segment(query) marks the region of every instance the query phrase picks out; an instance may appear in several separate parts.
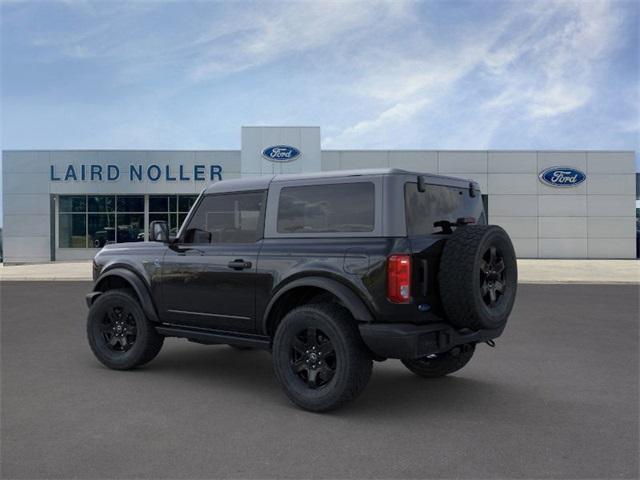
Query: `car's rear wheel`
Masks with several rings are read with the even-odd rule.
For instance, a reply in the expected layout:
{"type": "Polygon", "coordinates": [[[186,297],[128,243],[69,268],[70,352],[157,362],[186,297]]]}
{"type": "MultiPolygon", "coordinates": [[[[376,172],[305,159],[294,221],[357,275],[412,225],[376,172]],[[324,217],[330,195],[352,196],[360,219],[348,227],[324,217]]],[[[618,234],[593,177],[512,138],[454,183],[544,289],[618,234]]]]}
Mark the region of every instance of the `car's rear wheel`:
{"type": "Polygon", "coordinates": [[[273,341],[273,359],[276,376],[291,401],[302,408],[311,411],[324,411],[336,408],[343,404],[356,398],[366,387],[372,371],[372,359],[361,338],[355,321],[346,309],[334,304],[315,304],[296,308],[287,314],[278,327],[273,341]]]}
{"type": "Polygon", "coordinates": [[[402,360],[402,363],[412,372],[424,378],[435,378],[444,376],[457,371],[464,367],[470,360],[474,354],[475,348],[474,344],[455,346],[453,349],[447,352],[431,355],[423,358],[406,360],[402,360]]]}
{"type": "Polygon", "coordinates": [[[517,288],[517,266],[515,252],[509,236],[501,227],[493,225],[471,225],[458,228],[447,241],[444,247],[440,264],[439,277],[439,284],[441,299],[449,322],[457,328],[486,329],[496,329],[504,326],[513,307],[517,288]]]}
{"type": "Polygon", "coordinates": [[[147,319],[136,298],[126,290],[109,290],[98,297],[90,308],[87,321],[87,335],[90,346],[97,359],[106,366],[113,369],[124,370],[143,365],[153,359],[159,352],[163,344],[164,337],[157,333],[151,322],[147,319]]]}

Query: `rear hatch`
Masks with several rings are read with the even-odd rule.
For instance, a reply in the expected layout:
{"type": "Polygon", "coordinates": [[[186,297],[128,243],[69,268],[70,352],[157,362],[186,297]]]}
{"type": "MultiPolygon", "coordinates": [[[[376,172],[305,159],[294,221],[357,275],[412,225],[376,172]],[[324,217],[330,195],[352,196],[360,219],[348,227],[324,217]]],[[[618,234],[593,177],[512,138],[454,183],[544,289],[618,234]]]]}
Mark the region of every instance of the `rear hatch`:
{"type": "Polygon", "coordinates": [[[414,302],[420,305],[427,305],[434,314],[443,315],[438,287],[438,276],[441,253],[446,240],[456,228],[463,228],[466,223],[485,224],[486,220],[481,193],[477,183],[439,177],[418,177],[415,182],[406,182],[404,189],[404,198],[407,234],[410,246],[412,259],[411,264],[412,280],[411,292],[414,302]]]}

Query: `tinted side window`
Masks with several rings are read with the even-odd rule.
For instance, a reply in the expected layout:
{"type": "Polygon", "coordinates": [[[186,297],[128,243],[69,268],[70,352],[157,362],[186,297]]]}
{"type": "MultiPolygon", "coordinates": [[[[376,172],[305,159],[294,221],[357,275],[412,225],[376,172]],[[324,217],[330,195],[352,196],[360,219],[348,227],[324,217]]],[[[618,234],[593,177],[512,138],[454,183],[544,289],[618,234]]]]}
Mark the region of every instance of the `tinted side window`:
{"type": "Polygon", "coordinates": [[[248,192],[242,193],[211,195],[204,197],[194,213],[187,228],[185,243],[202,243],[202,232],[207,232],[211,234],[211,243],[253,243],[262,237],[263,218],[266,192],[248,192]]]}
{"type": "Polygon", "coordinates": [[[289,187],[282,188],[278,204],[277,227],[278,233],[320,233],[343,232],[369,232],[374,230],[375,191],[373,183],[366,182],[346,183],[289,187]]]}
{"type": "Polygon", "coordinates": [[[406,183],[405,188],[405,204],[407,231],[408,235],[428,235],[442,231],[439,227],[434,227],[434,223],[443,220],[449,221],[453,223],[460,217],[474,217],[478,221],[482,216],[482,201],[479,195],[475,197],[470,197],[467,190],[453,187],[436,185],[426,185],[426,192],[419,192],[416,183],[406,183]]]}

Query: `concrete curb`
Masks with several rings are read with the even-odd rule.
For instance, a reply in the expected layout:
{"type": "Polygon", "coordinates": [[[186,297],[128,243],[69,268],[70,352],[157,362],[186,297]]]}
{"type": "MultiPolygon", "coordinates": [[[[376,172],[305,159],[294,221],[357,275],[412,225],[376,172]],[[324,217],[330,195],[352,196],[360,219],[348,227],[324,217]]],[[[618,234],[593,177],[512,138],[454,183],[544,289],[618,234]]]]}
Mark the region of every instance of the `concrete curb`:
{"type": "MultiPolygon", "coordinates": [[[[563,259],[553,260],[546,259],[534,260],[524,259],[518,260],[519,278],[519,284],[583,284],[587,285],[600,284],[629,285],[640,285],[640,260],[567,260],[563,259]]],[[[32,265],[14,265],[8,266],[0,265],[0,282],[17,281],[45,281],[49,282],[64,281],[92,281],[91,262],[62,262],[32,265]]]]}

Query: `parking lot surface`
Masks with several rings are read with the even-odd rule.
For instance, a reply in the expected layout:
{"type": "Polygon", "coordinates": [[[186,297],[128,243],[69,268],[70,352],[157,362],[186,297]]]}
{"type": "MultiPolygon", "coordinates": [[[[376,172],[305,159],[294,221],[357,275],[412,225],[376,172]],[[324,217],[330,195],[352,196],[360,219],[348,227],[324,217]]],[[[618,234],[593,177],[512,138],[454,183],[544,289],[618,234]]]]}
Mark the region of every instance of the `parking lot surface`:
{"type": "Polygon", "coordinates": [[[483,344],[467,367],[446,379],[425,380],[413,375],[395,360],[375,364],[371,384],[357,401],[336,412],[320,415],[301,411],[291,406],[275,381],[268,352],[237,351],[225,346],[204,346],[169,338],[159,356],[145,368],[128,372],[109,371],[95,360],[86,344],[84,293],[90,289],[89,282],[4,282],[0,284],[1,386],[1,460],[3,478],[568,478],[638,478],[638,364],[638,285],[522,285],[508,328],[493,349],[483,344]]]}

